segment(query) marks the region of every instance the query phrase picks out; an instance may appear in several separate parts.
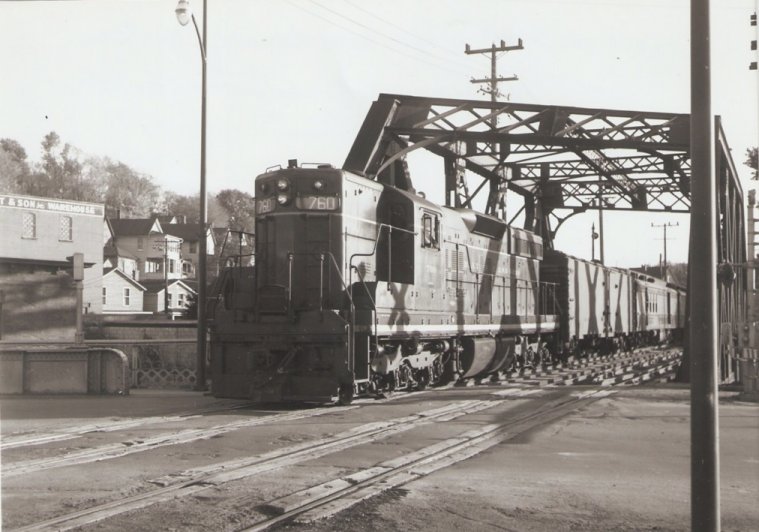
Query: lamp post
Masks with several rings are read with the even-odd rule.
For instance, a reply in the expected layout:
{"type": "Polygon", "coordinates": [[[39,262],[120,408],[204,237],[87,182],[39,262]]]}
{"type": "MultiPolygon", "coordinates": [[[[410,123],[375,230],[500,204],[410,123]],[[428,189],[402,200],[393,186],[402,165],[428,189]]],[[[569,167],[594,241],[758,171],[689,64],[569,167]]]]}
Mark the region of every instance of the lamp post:
{"type": "Polygon", "coordinates": [[[199,245],[198,274],[198,293],[197,316],[198,327],[197,336],[197,358],[196,381],[195,390],[202,391],[206,389],[205,369],[207,337],[206,301],[207,261],[206,228],[207,211],[206,184],[206,89],[207,57],[206,53],[207,35],[207,6],[205,0],[203,2],[203,31],[202,38],[195,18],[190,8],[188,0],[180,0],[175,10],[178,22],[184,27],[191,20],[195,28],[198,39],[202,63],[201,141],[200,188],[199,245]]]}

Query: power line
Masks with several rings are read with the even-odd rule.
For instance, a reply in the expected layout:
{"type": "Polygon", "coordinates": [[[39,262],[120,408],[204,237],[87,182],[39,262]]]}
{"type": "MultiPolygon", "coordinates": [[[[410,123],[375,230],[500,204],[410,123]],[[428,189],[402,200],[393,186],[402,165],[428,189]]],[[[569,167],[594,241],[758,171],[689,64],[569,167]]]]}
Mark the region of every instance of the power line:
{"type": "Polygon", "coordinates": [[[408,59],[410,58],[419,61],[424,62],[432,66],[458,74],[461,72],[454,70],[445,65],[438,63],[434,63],[423,58],[409,56],[408,52],[379,41],[364,34],[313,11],[289,0],[284,0],[287,4],[312,16],[320,19],[330,24],[355,35],[369,42],[381,47],[397,53],[408,59]]]}
{"type": "MultiPolygon", "coordinates": [[[[314,0],[308,0],[310,3],[327,11],[338,17],[367,30],[381,37],[389,40],[413,50],[431,57],[440,62],[440,57],[428,51],[398,39],[372,27],[319,3],[314,0]]],[[[447,61],[447,58],[443,58],[442,61],[447,61]]]]}
{"type": "MultiPolygon", "coordinates": [[[[446,53],[445,57],[435,53],[435,56],[447,61],[450,59],[448,54],[459,53],[455,50],[441,46],[440,44],[425,38],[399,25],[395,22],[390,21],[355,3],[350,0],[342,0],[347,4],[365,13],[392,28],[408,35],[415,39],[422,41],[446,53]]],[[[468,67],[463,62],[457,61],[457,64],[468,67]]]]}
{"type": "MultiPolygon", "coordinates": [[[[522,39],[519,37],[517,45],[507,46],[503,39],[498,47],[493,43],[490,48],[472,49],[469,44],[465,44],[465,54],[469,55],[478,54],[490,54],[491,70],[491,77],[478,79],[472,78],[471,83],[479,84],[480,83],[489,83],[489,89],[484,88],[480,88],[479,92],[490,95],[492,102],[496,102],[498,97],[502,95],[498,89],[498,83],[519,80],[518,76],[504,77],[497,76],[497,53],[524,49],[522,39]]],[[[491,121],[493,127],[497,127],[497,117],[493,117],[491,121]]]]}

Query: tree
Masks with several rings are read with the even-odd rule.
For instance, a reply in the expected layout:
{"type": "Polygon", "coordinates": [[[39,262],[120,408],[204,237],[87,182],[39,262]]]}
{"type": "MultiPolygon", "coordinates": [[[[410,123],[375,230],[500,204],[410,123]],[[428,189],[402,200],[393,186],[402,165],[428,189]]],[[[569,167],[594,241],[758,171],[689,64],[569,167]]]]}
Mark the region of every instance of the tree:
{"type": "MultiPolygon", "coordinates": [[[[165,211],[172,215],[185,217],[188,223],[199,223],[199,195],[186,196],[168,191],[164,193],[165,207],[165,211]]],[[[213,195],[208,195],[207,204],[207,224],[212,226],[223,227],[227,225],[229,216],[226,211],[219,203],[213,195]]]]}
{"type": "Polygon", "coordinates": [[[66,142],[61,147],[61,139],[57,133],[52,131],[43,138],[42,145],[43,152],[41,165],[43,173],[46,178],[46,195],[58,198],[75,200],[94,199],[83,197],[86,186],[83,182],[83,166],[79,158],[78,150],[66,142]]]}
{"type": "Polygon", "coordinates": [[[254,228],[255,216],[255,199],[249,194],[236,189],[226,189],[219,192],[216,197],[220,205],[225,209],[228,214],[228,227],[233,230],[240,231],[252,232],[254,228]]]}
{"type": "Polygon", "coordinates": [[[0,139],[0,192],[11,193],[23,193],[24,184],[30,174],[30,169],[27,160],[27,155],[23,147],[16,140],[5,138],[7,139],[0,139]]]}
{"type": "Polygon", "coordinates": [[[758,152],[758,147],[754,147],[746,149],[746,159],[743,164],[753,169],[752,179],[756,180],[759,179],[758,170],[759,163],[758,152]]]}
{"type": "Polygon", "coordinates": [[[131,217],[148,217],[154,212],[159,210],[161,198],[161,188],[154,183],[151,176],[140,173],[123,163],[105,158],[99,162],[98,166],[94,171],[102,173],[106,190],[103,200],[111,211],[118,210],[122,216],[131,217]]]}

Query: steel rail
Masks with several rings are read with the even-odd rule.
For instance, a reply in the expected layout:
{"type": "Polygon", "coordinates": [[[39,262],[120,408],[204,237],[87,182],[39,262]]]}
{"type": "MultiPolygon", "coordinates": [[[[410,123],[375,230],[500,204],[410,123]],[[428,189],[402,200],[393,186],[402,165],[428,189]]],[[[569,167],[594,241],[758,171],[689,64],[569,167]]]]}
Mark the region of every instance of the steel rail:
{"type": "MultiPolygon", "coordinates": [[[[578,406],[608,396],[610,392],[595,390],[577,397],[565,398],[553,401],[535,411],[505,423],[489,425],[436,444],[406,456],[367,469],[342,479],[333,479],[324,484],[274,500],[260,508],[265,511],[282,513],[259,521],[239,530],[243,532],[256,532],[267,529],[276,524],[286,521],[329,504],[334,503],[382,483],[382,487],[378,492],[410,482],[435,471],[434,462],[445,460],[457,453],[461,453],[458,460],[442,463],[441,468],[473,456],[501,442],[513,438],[530,430],[557,420],[575,411],[578,406]],[[319,487],[333,485],[338,487],[322,496],[307,497],[308,493],[319,492],[319,487]],[[305,494],[302,505],[291,501],[301,493],[305,494]],[[287,498],[292,509],[278,504],[287,498]],[[417,468],[428,466],[426,470],[417,468]]],[[[354,498],[350,502],[355,503],[375,494],[371,492],[354,498]]],[[[347,508],[351,504],[336,504],[336,512],[347,508]]],[[[328,517],[319,514],[318,518],[328,517]]]]}
{"type": "MultiPolygon", "coordinates": [[[[369,423],[332,436],[270,452],[263,455],[227,462],[219,463],[153,480],[152,483],[162,485],[162,487],[72,513],[56,517],[15,529],[16,532],[31,532],[68,530],[107,519],[129,511],[145,508],[155,504],[187,496],[225,483],[296,464],[355,446],[371,442],[439,420],[446,421],[497,405],[500,401],[491,399],[479,401],[464,401],[433,410],[382,422],[369,423]]],[[[358,407],[345,407],[349,409],[358,407]]]]}
{"type": "Polygon", "coordinates": [[[87,448],[63,455],[3,464],[2,471],[3,478],[9,478],[15,476],[34,473],[60,467],[84,464],[122,457],[128,455],[168,446],[194,442],[236,430],[260,425],[301,419],[358,408],[358,405],[348,407],[328,407],[311,410],[306,410],[227,423],[203,429],[189,429],[159,434],[146,438],[138,438],[133,440],[109,444],[93,448],[87,448]]]}

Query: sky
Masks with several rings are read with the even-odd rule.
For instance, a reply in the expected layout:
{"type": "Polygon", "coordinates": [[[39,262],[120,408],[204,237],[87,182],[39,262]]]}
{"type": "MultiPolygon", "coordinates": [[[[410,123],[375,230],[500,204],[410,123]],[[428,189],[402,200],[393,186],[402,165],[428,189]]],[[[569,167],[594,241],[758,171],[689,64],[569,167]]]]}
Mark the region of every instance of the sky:
{"type": "MultiPolygon", "coordinates": [[[[518,75],[520,80],[499,85],[512,102],[649,111],[689,113],[689,1],[683,0],[387,0],[208,0],[208,190],[235,188],[251,192],[253,179],[268,167],[296,158],[302,162],[327,162],[341,167],[372,101],[381,93],[468,99],[485,98],[469,80],[490,75],[487,55],[464,55],[465,43],[477,48],[523,39],[524,50],[500,55],[498,75],[518,75]]],[[[114,158],[152,176],[163,189],[195,195],[199,189],[201,59],[193,26],[181,27],[175,18],[175,0],[0,1],[0,138],[18,139],[33,161],[40,158],[40,140],[51,130],[87,154],[114,158]]],[[[712,109],[721,117],[745,190],[756,187],[743,163],[746,147],[757,145],[758,102],[757,73],[747,68],[756,57],[748,45],[757,35],[748,22],[757,0],[712,0],[712,109]]],[[[658,262],[662,249],[661,231],[650,224],[679,223],[668,231],[669,262],[687,260],[688,215],[645,213],[607,213],[605,217],[605,262],[619,267],[658,262]]],[[[591,224],[598,223],[596,213],[575,216],[558,231],[556,248],[589,259],[591,224]]],[[[422,157],[417,167],[410,168],[415,187],[442,202],[443,161],[422,157]]],[[[189,0],[200,22],[202,0],[189,0]]]]}

